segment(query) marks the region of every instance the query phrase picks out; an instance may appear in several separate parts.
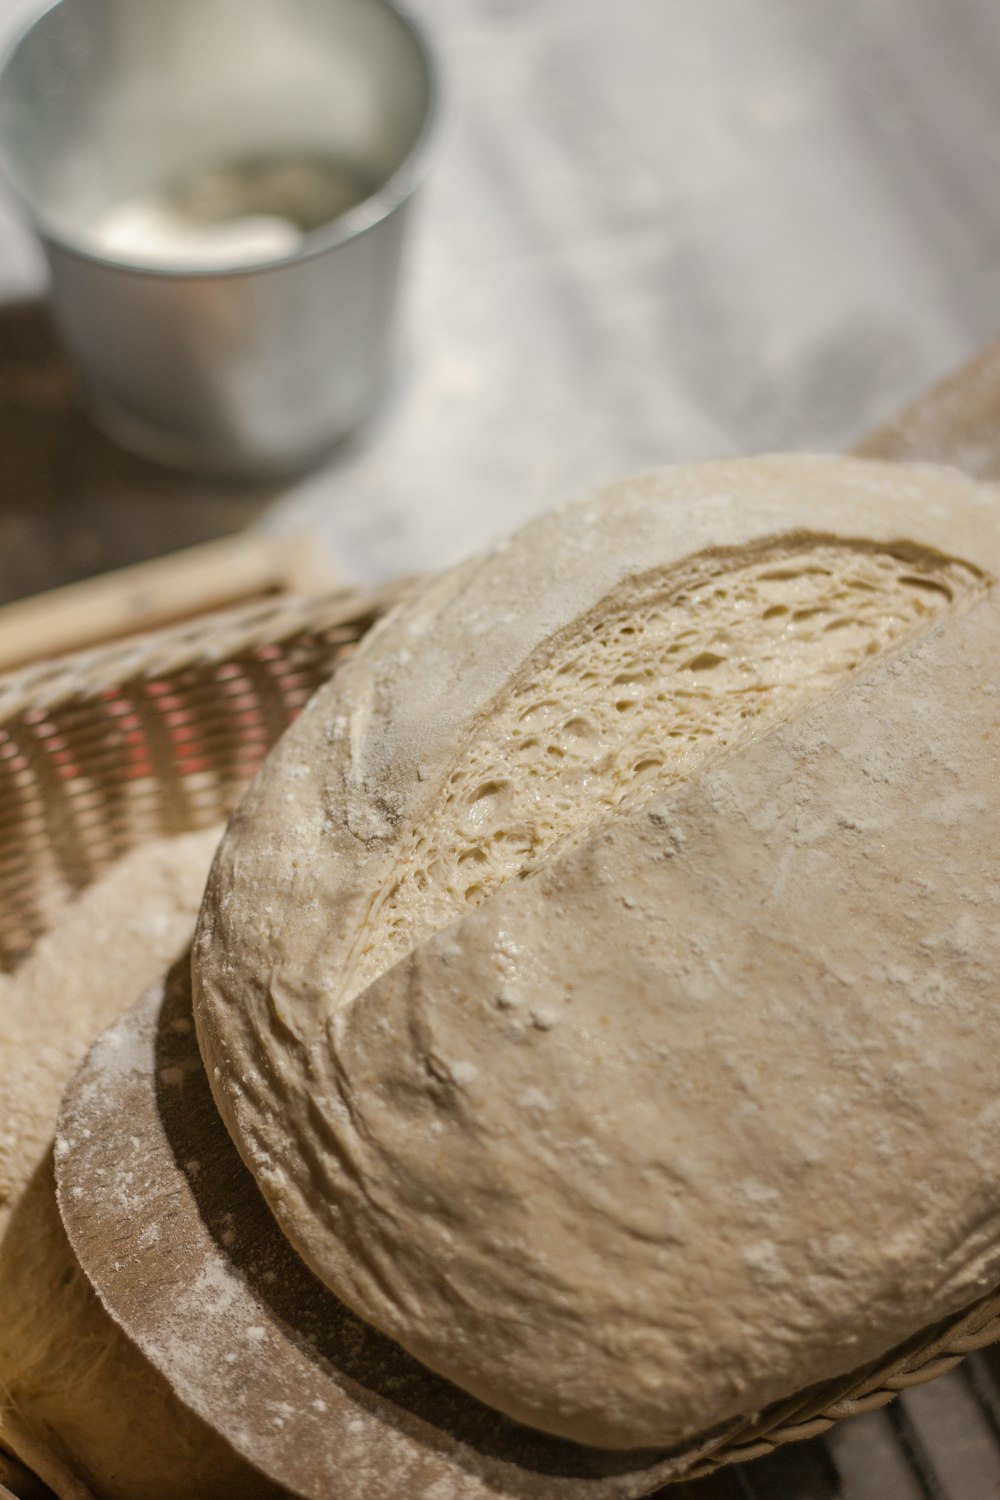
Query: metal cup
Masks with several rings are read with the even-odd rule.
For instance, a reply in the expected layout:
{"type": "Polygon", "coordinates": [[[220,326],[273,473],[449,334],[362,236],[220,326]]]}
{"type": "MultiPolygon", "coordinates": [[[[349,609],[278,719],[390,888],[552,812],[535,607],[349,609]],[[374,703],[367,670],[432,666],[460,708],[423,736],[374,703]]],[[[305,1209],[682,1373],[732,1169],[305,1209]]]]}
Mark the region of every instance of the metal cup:
{"type": "Polygon", "coordinates": [[[54,316],[80,371],[83,399],[97,424],[125,447],[179,467],[227,475],[274,475],[306,467],[371,413],[390,376],[402,245],[408,203],[425,170],[436,91],[433,66],[420,31],[388,0],[58,0],[23,33],[0,70],[0,159],[43,244],[51,267],[54,316]],[[100,228],[125,204],[159,194],[163,203],[227,192],[235,180],[249,200],[277,193],[279,204],[250,202],[271,223],[295,222],[295,247],[236,255],[187,251],[186,264],[144,250],[109,248],[100,228]]]}

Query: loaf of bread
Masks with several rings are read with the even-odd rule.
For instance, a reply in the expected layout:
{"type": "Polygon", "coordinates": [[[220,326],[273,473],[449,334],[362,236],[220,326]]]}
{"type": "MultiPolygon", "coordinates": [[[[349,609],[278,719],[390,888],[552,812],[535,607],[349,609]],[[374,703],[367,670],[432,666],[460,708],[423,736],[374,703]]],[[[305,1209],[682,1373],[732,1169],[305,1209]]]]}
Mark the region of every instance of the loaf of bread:
{"type": "Polygon", "coordinates": [[[485,1402],[543,1430],[608,1448],[674,1444],[800,1388],[859,1366],[989,1289],[1000,1277],[1000,1117],[992,1062],[1000,1042],[1000,926],[996,919],[997,770],[1000,518],[997,494],[945,471],[792,456],[716,463],[647,474],[552,514],[499,548],[437,579],[377,629],[282,741],[234,818],[210,878],[195,950],[196,1015],[217,1106],[283,1228],[317,1274],[365,1318],[485,1402]]]}

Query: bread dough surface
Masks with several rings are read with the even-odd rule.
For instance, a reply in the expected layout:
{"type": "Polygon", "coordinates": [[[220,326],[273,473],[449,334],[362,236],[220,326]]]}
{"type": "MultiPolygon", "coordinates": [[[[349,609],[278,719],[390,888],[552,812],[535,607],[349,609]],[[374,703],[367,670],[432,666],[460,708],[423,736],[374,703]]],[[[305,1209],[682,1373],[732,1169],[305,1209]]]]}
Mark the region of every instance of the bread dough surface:
{"type": "MultiPolygon", "coordinates": [[[[543,1429],[612,1448],[681,1442],[717,1422],[859,1365],[988,1289],[1000,1273],[999,1139],[993,1133],[989,995],[1000,955],[988,912],[994,886],[997,604],[988,586],[1000,567],[996,493],[946,472],[819,458],[773,458],[695,466],[640,477],[537,523],[504,548],[444,575],[377,629],[286,737],[242,805],[221,849],[202,911],[195,965],[198,1034],[221,1113],[283,1228],[317,1273],[367,1319],[486,1402],[543,1429]],[[523,758],[499,777],[490,758],[515,742],[518,704],[542,718],[541,755],[567,758],[565,736],[613,619],[628,628],[658,615],[655,683],[663,712],[617,674],[622,719],[646,717],[661,762],[638,797],[630,731],[602,727],[569,797],[523,758]],[[745,652],[737,595],[758,641],[773,608],[779,667],[803,648],[807,667],[763,674],[764,646],[745,652]],[[827,631],[857,630],[857,649],[832,673],[827,631]],[[695,633],[682,680],[668,653],[685,629],[695,633]],[[530,838],[532,800],[555,832],[543,848],[530,838]],[[670,760],[685,692],[694,729],[670,760]],[[813,590],[800,622],[792,593],[813,590]],[[901,565],[873,581],[871,562],[901,565]],[[493,853],[495,833],[521,851],[493,853]]],[[[593,722],[601,693],[577,716],[593,722]]]]}
{"type": "Polygon", "coordinates": [[[222,830],[214,829],[150,842],[121,859],[60,913],[58,924],[42,937],[14,975],[0,975],[0,1066],[6,1083],[0,1101],[0,1237],[3,1233],[14,1203],[51,1146],[56,1118],[64,1086],[99,1032],[137,999],[184,946],[197,912],[211,860],[222,830]]]}
{"type": "Polygon", "coordinates": [[[78,1500],[90,1494],[112,1500],[172,1500],[181,1494],[220,1498],[274,1494],[209,1427],[193,1416],[105,1312],[72,1254],[57,1208],[52,1166],[52,1145],[62,1090],[97,1034],[140,996],[190,940],[210,861],[221,832],[215,829],[147,843],[120,860],[65,909],[15,974],[0,981],[0,1289],[0,1441],[22,1456],[64,1500],[78,1500]]]}

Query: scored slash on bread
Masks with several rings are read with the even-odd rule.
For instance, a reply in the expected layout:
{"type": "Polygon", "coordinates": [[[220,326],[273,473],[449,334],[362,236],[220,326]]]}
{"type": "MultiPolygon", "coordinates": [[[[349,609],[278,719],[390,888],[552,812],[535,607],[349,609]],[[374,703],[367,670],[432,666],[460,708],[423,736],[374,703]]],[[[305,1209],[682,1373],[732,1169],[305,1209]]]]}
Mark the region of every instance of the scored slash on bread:
{"type": "Polygon", "coordinates": [[[825,694],[869,660],[979,594],[983,583],[974,569],[943,556],[897,545],[896,551],[851,539],[795,536],[746,548],[721,548],[683,564],[654,569],[628,581],[538,649],[455,749],[450,767],[415,804],[397,833],[393,867],[374,900],[344,968],[341,995],[353,994],[428,935],[482,901],[507,880],[523,876],[582,842],[609,820],[645,803],[653,793],[698,771],[710,756],[732,749],[825,694]]]}

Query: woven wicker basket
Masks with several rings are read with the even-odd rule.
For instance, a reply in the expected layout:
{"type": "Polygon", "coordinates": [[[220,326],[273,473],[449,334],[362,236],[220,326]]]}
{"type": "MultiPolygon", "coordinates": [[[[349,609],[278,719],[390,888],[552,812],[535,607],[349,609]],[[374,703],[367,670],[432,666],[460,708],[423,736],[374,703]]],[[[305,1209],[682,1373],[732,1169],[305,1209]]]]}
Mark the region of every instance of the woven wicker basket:
{"type": "MultiPolygon", "coordinates": [[[[12,968],[53,920],[62,904],[128,850],[150,838],[205,827],[227,815],[267,751],[313,692],[401,590],[399,586],[367,594],[345,591],[316,600],[289,599],[238,610],[0,678],[0,967],[12,968]]],[[[967,1354],[1000,1339],[1000,1292],[915,1338],[892,1355],[847,1377],[810,1389],[752,1416],[721,1448],[686,1476],[691,1479],[728,1464],[761,1456],[779,1445],[819,1435],[840,1419],[884,1405],[901,1390],[946,1373],[967,1354]]]]}
{"type": "Polygon", "coordinates": [[[313,601],[287,596],[32,667],[0,678],[0,968],[11,968],[52,921],[61,905],[127,851],[154,837],[196,830],[226,817],[266,753],[314,691],[403,588],[399,585],[377,592],[342,591],[313,601]]]}

